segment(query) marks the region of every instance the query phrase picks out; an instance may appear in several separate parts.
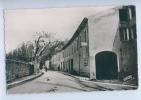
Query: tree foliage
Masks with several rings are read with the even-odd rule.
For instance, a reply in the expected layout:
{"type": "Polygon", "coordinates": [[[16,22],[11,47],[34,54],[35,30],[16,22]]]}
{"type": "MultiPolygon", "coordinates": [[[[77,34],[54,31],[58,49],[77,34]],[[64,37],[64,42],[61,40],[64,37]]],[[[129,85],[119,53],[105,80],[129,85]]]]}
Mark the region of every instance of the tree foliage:
{"type": "Polygon", "coordinates": [[[33,49],[33,45],[34,44],[30,43],[26,42],[28,43],[24,43],[19,47],[15,49],[7,54],[6,55],[6,59],[18,60],[19,62],[19,60],[22,61],[27,62],[31,62],[32,60],[33,49]]]}
{"type": "Polygon", "coordinates": [[[38,33],[40,32],[36,33],[37,35],[33,43],[34,47],[34,54],[33,59],[39,61],[41,67],[45,62],[45,61],[51,58],[51,56],[57,52],[62,49],[62,48],[65,44],[65,43],[64,41],[60,41],[53,38],[51,34],[52,33],[42,32],[38,33]]]}
{"type": "Polygon", "coordinates": [[[6,59],[18,60],[26,62],[33,62],[37,61],[40,65],[40,68],[45,62],[45,61],[50,59],[52,55],[56,53],[61,50],[64,45],[65,45],[66,41],[62,41],[54,39],[51,33],[46,32],[42,31],[44,32],[36,32],[35,39],[33,41],[24,43],[22,45],[11,52],[10,51],[7,55],[6,53],[6,59]]]}

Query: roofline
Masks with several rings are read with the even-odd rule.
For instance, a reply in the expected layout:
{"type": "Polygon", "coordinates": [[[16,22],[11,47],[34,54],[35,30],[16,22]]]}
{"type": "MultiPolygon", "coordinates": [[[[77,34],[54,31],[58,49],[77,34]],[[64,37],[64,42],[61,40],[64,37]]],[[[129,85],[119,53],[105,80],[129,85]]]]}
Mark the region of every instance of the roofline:
{"type": "Polygon", "coordinates": [[[69,46],[74,39],[78,36],[80,31],[82,30],[80,29],[83,29],[85,25],[83,24],[87,23],[88,19],[89,18],[84,17],[84,18],[80,24],[72,37],[68,42],[62,49],[63,50],[69,46]]]}

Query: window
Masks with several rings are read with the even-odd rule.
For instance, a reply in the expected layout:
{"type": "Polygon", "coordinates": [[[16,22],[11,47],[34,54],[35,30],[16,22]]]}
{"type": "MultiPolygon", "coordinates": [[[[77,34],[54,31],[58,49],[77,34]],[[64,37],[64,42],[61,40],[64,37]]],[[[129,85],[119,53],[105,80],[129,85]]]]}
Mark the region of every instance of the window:
{"type": "Polygon", "coordinates": [[[129,14],[130,21],[134,16],[135,18],[135,7],[134,6],[130,6],[129,10],[128,8],[129,14]]]}
{"type": "Polygon", "coordinates": [[[136,30],[135,26],[134,26],[130,28],[129,31],[129,40],[133,40],[136,39],[137,35],[136,37],[136,30]]]}
{"type": "Polygon", "coordinates": [[[79,39],[77,39],[77,51],[79,48],[79,39]]]}
{"type": "Polygon", "coordinates": [[[81,34],[79,37],[79,46],[81,46],[81,34]]]}
{"type": "Polygon", "coordinates": [[[120,48],[120,55],[122,55],[122,48],[120,48]]]}
{"type": "Polygon", "coordinates": [[[72,44],[71,48],[72,48],[71,54],[73,54],[74,50],[74,46],[72,44]]]}
{"type": "Polygon", "coordinates": [[[127,40],[126,28],[120,28],[120,40],[122,41],[127,40]]]}
{"type": "Polygon", "coordinates": [[[79,43],[81,43],[81,34],[79,37],[79,43]]]}
{"type": "Polygon", "coordinates": [[[65,69],[65,62],[63,60],[63,72],[65,69]]]}
{"type": "Polygon", "coordinates": [[[73,53],[75,53],[75,43],[74,41],[73,49],[73,53]]]}
{"type": "Polygon", "coordinates": [[[77,41],[75,41],[74,46],[74,52],[76,52],[77,48],[77,41]]]}
{"type": "Polygon", "coordinates": [[[132,26],[133,36],[135,40],[137,37],[136,25],[134,25],[132,26]]]}
{"type": "Polygon", "coordinates": [[[64,50],[63,52],[63,59],[65,57],[64,50]]]}
{"type": "Polygon", "coordinates": [[[68,57],[70,53],[70,49],[69,48],[71,47],[68,47],[67,50],[67,57],[68,57]]]}
{"type": "Polygon", "coordinates": [[[123,41],[127,41],[131,40],[136,39],[136,29],[135,31],[134,27],[130,28],[121,28],[120,31],[120,40],[123,41]]]}
{"type": "Polygon", "coordinates": [[[135,17],[136,13],[135,12],[135,6],[130,6],[130,9],[132,13],[132,17],[135,17]]]}
{"type": "Polygon", "coordinates": [[[86,38],[87,31],[85,29],[84,34],[84,42],[86,42],[86,40],[87,36],[86,38]]]}
{"type": "Polygon", "coordinates": [[[125,34],[125,39],[123,40],[129,40],[129,29],[127,27],[125,32],[124,36],[125,34]]]}
{"type": "Polygon", "coordinates": [[[69,51],[67,47],[66,53],[66,57],[68,57],[69,51]]]}
{"type": "Polygon", "coordinates": [[[120,21],[124,21],[127,22],[129,18],[127,17],[129,17],[128,13],[128,9],[126,8],[127,9],[123,8],[125,9],[120,9],[119,11],[119,15],[120,21]]]}
{"type": "Polygon", "coordinates": [[[64,54],[66,58],[66,49],[64,53],[64,54]]]}
{"type": "Polygon", "coordinates": [[[128,9],[129,13],[129,17],[131,21],[132,18],[132,12],[131,8],[128,9]]]}
{"type": "Polygon", "coordinates": [[[86,58],[86,47],[83,48],[83,54],[82,52],[83,58],[86,58]]]}
{"type": "Polygon", "coordinates": [[[122,9],[119,10],[119,15],[120,21],[125,21],[126,22],[130,19],[131,20],[134,16],[135,18],[136,13],[135,15],[135,7],[133,6],[130,6],[126,7],[122,9]]]}

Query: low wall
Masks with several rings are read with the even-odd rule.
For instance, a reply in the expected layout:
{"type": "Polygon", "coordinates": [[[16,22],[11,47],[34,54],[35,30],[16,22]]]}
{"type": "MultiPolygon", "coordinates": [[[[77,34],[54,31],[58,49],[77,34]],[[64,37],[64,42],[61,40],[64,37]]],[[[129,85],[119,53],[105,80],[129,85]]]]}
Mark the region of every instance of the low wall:
{"type": "Polygon", "coordinates": [[[24,62],[14,60],[6,59],[6,81],[9,82],[10,82],[16,79],[26,76],[30,75],[34,73],[34,66],[31,64],[24,62]]]}

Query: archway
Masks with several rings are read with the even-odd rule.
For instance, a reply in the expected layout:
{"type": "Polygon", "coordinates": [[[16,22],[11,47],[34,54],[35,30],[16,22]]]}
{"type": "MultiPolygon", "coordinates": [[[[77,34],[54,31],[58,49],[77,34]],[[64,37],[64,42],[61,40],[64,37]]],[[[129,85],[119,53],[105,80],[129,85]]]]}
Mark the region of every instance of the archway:
{"type": "Polygon", "coordinates": [[[118,75],[118,70],[117,61],[117,57],[115,53],[108,51],[104,51],[99,53],[98,54],[97,53],[95,57],[96,63],[96,78],[100,80],[103,79],[108,80],[113,79],[117,79],[118,75]]]}

